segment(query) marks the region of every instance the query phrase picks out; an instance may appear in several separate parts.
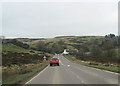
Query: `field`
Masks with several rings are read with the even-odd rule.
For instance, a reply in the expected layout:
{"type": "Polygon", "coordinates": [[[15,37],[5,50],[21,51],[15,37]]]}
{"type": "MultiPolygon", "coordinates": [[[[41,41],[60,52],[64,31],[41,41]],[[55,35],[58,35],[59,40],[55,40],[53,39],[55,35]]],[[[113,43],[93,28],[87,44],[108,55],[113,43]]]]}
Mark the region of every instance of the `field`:
{"type": "Polygon", "coordinates": [[[21,47],[17,46],[13,44],[4,44],[3,43],[2,48],[3,53],[11,52],[24,53],[29,53],[29,50],[27,50],[21,47]]]}

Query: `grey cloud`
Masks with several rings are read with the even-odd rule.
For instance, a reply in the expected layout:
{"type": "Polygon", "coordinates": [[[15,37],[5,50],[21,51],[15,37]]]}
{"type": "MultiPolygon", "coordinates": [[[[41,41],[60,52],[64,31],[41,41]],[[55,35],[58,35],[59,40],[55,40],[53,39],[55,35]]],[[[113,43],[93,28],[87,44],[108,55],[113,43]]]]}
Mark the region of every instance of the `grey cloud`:
{"type": "Polygon", "coordinates": [[[66,2],[62,3],[49,2],[51,3],[46,2],[46,3],[41,2],[39,3],[4,3],[3,8],[3,35],[7,36],[8,37],[54,37],[58,35],[105,35],[111,33],[115,33],[115,34],[119,33],[117,31],[117,3],[108,2],[104,3],[94,3],[96,2],[88,3],[83,3],[81,2],[77,3],[66,2]]]}

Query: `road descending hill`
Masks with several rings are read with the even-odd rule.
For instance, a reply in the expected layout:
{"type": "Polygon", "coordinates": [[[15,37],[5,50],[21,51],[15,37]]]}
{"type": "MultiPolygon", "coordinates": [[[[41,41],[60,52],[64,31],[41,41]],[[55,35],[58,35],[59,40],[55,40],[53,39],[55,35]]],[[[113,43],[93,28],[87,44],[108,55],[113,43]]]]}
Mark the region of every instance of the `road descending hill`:
{"type": "Polygon", "coordinates": [[[109,71],[100,70],[93,68],[92,68],[78,64],[70,62],[70,61],[63,56],[61,55],[56,55],[55,57],[59,58],[60,60],[60,66],[49,66],[46,68],[41,72],[33,78],[26,83],[26,85],[29,84],[28,86],[31,84],[118,84],[118,75],[117,73],[107,72],[109,71]]]}

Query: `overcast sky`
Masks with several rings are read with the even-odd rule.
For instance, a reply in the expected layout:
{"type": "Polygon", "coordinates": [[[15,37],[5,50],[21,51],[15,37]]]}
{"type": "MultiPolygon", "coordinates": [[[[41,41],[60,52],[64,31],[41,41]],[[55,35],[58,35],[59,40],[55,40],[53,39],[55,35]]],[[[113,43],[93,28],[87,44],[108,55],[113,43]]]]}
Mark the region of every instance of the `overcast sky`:
{"type": "Polygon", "coordinates": [[[104,35],[112,33],[117,35],[118,33],[118,3],[116,2],[13,2],[9,3],[7,2],[2,4],[2,35],[6,36],[7,37],[18,37],[23,38],[21,37],[33,38],[37,37],[38,38],[49,38],[59,36],[69,36],[73,35],[78,36],[95,35],[97,36],[104,35]]]}

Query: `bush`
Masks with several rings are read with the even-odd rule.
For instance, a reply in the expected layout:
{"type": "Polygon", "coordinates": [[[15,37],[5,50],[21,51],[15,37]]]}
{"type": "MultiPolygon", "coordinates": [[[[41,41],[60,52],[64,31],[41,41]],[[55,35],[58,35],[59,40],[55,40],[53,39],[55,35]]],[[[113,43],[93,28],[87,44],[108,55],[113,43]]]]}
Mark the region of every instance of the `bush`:
{"type": "MultiPolygon", "coordinates": [[[[34,63],[38,63],[43,61],[43,58],[44,54],[39,55],[37,54],[21,53],[10,53],[12,52],[5,54],[3,53],[2,55],[3,59],[2,60],[3,64],[1,65],[5,66],[9,66],[13,64],[20,65],[34,63]]],[[[48,56],[47,56],[48,58],[50,57],[48,56]]]]}

